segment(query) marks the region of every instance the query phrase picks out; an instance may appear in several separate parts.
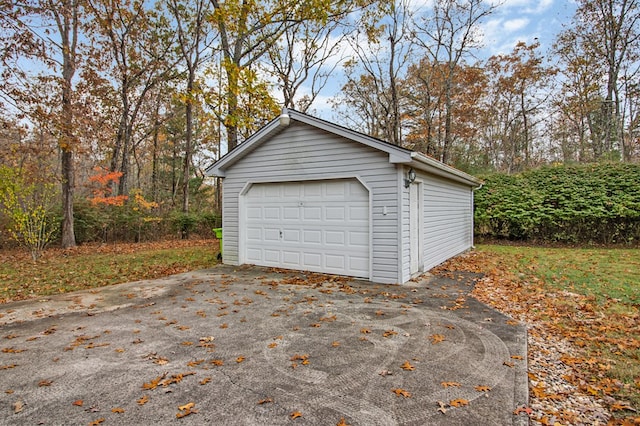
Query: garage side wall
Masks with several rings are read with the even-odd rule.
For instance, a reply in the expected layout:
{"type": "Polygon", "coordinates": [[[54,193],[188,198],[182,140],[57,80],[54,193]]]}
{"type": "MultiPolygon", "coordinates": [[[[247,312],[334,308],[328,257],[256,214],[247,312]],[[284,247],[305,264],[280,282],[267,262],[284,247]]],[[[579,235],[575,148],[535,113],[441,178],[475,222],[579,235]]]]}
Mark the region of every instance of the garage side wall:
{"type": "Polygon", "coordinates": [[[287,129],[265,141],[226,170],[226,176],[223,182],[223,195],[224,263],[237,265],[239,261],[239,218],[241,213],[239,205],[239,194],[248,183],[285,182],[358,177],[371,191],[371,276],[372,281],[386,283],[397,283],[399,279],[398,260],[398,173],[395,165],[389,163],[387,154],[361,144],[298,122],[293,122],[287,129]]]}
{"type": "MultiPolygon", "coordinates": [[[[427,271],[450,258],[471,248],[473,244],[473,192],[471,187],[435,176],[419,172],[417,179],[422,182],[423,194],[423,270],[427,271]]],[[[409,191],[405,190],[402,197],[403,215],[402,228],[403,240],[402,273],[405,280],[410,279],[409,214],[409,191]]]]}

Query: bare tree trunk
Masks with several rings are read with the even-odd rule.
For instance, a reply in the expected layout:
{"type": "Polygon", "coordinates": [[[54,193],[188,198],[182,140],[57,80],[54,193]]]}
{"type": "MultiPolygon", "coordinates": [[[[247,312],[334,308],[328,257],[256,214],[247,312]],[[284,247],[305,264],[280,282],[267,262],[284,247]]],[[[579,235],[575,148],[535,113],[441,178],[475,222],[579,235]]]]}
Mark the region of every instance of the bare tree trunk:
{"type": "Polygon", "coordinates": [[[75,182],[74,153],[77,143],[73,129],[74,121],[72,80],[76,70],[76,48],[77,44],[79,3],[74,0],[65,0],[62,4],[61,10],[50,5],[61,36],[61,42],[63,62],[62,102],[62,123],[59,123],[62,130],[62,139],[59,143],[61,151],[62,195],[63,218],[61,232],[61,243],[63,248],[70,248],[76,246],[74,227],[74,215],[73,206],[75,182]]]}

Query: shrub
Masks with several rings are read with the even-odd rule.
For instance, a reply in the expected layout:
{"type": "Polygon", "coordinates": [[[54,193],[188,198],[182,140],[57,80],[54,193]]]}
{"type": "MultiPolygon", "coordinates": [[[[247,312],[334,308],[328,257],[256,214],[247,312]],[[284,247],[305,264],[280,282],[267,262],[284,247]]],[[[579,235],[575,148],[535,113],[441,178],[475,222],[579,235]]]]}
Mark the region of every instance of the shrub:
{"type": "Polygon", "coordinates": [[[484,176],[485,185],[475,193],[475,209],[476,233],[480,236],[544,242],[593,243],[613,244],[618,243],[630,244],[640,242],[640,166],[631,164],[607,163],[601,164],[562,166],[549,166],[512,176],[497,174],[484,176]]]}
{"type": "Polygon", "coordinates": [[[59,224],[52,210],[55,193],[54,185],[47,183],[27,183],[16,170],[1,165],[0,170],[0,208],[8,219],[9,225],[7,229],[12,239],[29,250],[34,261],[40,257],[41,253],[57,234],[59,224]]]}

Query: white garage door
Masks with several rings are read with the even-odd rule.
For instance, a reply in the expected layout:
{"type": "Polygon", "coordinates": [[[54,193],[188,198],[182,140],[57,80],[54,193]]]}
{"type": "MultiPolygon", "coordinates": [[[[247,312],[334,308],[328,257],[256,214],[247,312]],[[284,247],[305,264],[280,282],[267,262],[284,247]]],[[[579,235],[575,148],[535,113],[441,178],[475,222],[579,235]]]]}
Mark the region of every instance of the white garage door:
{"type": "Polygon", "coordinates": [[[369,192],[355,179],[336,180],[300,182],[254,184],[245,196],[244,208],[245,212],[245,263],[369,278],[369,192]]]}

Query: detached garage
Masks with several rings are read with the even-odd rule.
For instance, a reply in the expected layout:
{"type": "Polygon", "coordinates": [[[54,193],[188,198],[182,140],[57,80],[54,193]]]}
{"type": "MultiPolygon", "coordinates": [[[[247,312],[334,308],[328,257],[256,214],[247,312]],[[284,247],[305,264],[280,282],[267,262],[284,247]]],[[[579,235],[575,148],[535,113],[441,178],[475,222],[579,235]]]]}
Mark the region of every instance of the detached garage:
{"type": "Polygon", "coordinates": [[[352,276],[382,283],[402,283],[473,246],[473,190],[481,183],[476,178],[423,155],[293,110],[286,111],[207,169],[207,175],[223,177],[223,262],[231,265],[252,264],[352,276]]]}

